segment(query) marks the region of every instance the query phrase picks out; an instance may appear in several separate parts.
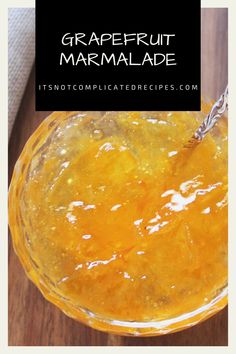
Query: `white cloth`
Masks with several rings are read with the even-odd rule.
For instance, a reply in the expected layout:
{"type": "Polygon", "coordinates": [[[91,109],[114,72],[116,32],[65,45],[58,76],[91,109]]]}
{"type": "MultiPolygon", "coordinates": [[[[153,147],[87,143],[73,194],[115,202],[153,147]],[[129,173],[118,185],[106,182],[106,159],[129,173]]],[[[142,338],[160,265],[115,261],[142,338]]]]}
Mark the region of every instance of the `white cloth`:
{"type": "Polygon", "coordinates": [[[8,14],[8,96],[8,127],[9,125],[8,134],[9,139],[11,132],[21,101],[34,60],[35,54],[35,8],[10,8],[8,14]]]}

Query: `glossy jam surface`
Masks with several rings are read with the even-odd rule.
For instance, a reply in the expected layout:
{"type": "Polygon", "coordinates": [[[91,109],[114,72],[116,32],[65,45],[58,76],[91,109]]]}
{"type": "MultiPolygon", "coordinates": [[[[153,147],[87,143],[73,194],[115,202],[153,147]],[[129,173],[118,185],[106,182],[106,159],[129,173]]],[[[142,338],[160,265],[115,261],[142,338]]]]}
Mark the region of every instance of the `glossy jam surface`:
{"type": "Polygon", "coordinates": [[[60,112],[49,116],[32,136],[17,163],[10,189],[10,224],[15,248],[28,274],[48,298],[71,316],[89,323],[90,314],[109,320],[145,322],[168,320],[194,311],[210,304],[220,293],[227,283],[227,129],[223,122],[217,127],[214,135],[208,135],[203,142],[193,149],[182,148],[199,124],[196,114],[189,112],[95,112],[60,112]]]}

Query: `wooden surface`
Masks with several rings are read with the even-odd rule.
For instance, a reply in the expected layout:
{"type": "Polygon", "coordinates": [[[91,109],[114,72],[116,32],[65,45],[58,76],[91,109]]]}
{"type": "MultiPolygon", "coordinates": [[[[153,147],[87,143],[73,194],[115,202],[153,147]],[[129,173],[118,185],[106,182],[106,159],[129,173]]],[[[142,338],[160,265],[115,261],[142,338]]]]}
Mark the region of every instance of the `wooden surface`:
{"type": "MultiPolygon", "coordinates": [[[[21,266],[14,252],[9,237],[9,345],[16,346],[32,346],[36,345],[53,346],[105,346],[109,345],[114,346],[194,346],[220,346],[227,345],[227,308],[210,319],[190,329],[177,333],[158,337],[138,338],[121,337],[107,334],[91,329],[67,317],[53,305],[44,299],[35,286],[27,279],[21,266]]],[[[202,90],[208,97],[217,98],[224,88],[227,81],[227,13],[225,9],[208,9],[203,11],[202,22],[202,90]]],[[[14,165],[25,143],[30,135],[49,112],[34,112],[34,69],[30,77],[25,93],[13,130],[9,146],[9,179],[10,179],[14,165]]]]}
{"type": "Polygon", "coordinates": [[[228,47],[227,24],[228,20],[227,15],[227,9],[202,9],[202,20],[201,43],[202,48],[201,61],[201,71],[202,91],[202,95],[210,98],[217,99],[220,95],[224,91],[228,81],[228,47]]]}

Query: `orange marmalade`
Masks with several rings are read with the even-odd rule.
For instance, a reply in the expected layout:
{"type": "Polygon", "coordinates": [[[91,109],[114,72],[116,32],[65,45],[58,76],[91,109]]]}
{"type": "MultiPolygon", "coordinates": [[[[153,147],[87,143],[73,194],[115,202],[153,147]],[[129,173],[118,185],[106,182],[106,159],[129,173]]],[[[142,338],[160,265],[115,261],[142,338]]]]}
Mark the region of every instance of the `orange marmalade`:
{"type": "Polygon", "coordinates": [[[202,142],[193,148],[183,148],[204,117],[200,113],[182,112],[55,112],[46,119],[29,139],[15,167],[9,194],[9,218],[14,247],[28,275],[39,288],[45,297],[58,306],[68,315],[96,328],[122,334],[145,335],[161,334],[185,328],[206,318],[225,306],[226,302],[227,270],[227,128],[224,118],[202,142]]]}

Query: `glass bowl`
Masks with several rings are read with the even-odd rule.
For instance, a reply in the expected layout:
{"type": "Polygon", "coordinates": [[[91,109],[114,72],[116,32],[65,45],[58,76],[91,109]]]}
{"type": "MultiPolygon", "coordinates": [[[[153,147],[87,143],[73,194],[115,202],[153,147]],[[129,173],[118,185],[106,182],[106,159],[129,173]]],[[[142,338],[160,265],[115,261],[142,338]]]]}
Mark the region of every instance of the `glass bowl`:
{"type": "MultiPolygon", "coordinates": [[[[182,301],[176,302],[176,314],[173,306],[171,315],[168,315],[168,297],[164,296],[157,298],[159,302],[152,303],[152,288],[154,282],[149,282],[145,294],[151,294],[145,298],[150,304],[143,303],[143,309],[148,308],[150,315],[142,317],[139,303],[137,307],[137,319],[132,311],[138,299],[142,297],[142,288],[133,289],[132,278],[127,272],[123,272],[122,285],[125,277],[130,283],[129,291],[133,292],[133,302],[129,299],[124,311],[115,292],[118,287],[113,286],[110,296],[117,300],[117,308],[114,315],[98,310],[106,307],[106,298],[99,298],[105,284],[115,283],[114,276],[104,284],[101,276],[108,277],[109,267],[106,274],[95,274],[93,282],[87,282],[88,272],[83,277],[80,284],[77,276],[69,275],[72,268],[78,270],[83,267],[73,258],[79,247],[88,249],[86,243],[92,236],[88,233],[83,234],[83,244],[75,247],[74,239],[70,238],[70,232],[76,235],[74,230],[78,217],[83,216],[82,223],[87,217],[87,212],[93,213],[94,205],[87,203],[86,214],[73,215],[71,204],[65,215],[67,224],[57,221],[57,215],[63,212],[62,199],[68,197],[64,194],[76,193],[73,184],[74,172],[63,181],[64,172],[72,161],[84,148],[88,141],[96,147],[102,139],[115,135],[129,134],[129,145],[120,146],[119,155],[110,155],[109,159],[102,165],[102,170],[87,167],[91,155],[85,154],[83,158],[83,164],[78,166],[84,174],[79,184],[88,187],[92,171],[95,175],[104,173],[111,174],[112,182],[115,180],[112,193],[116,193],[115,188],[120,188],[119,176],[128,176],[133,163],[129,156],[120,161],[120,152],[126,154],[126,149],[133,148],[132,139],[136,140],[134,154],[139,155],[138,145],[142,146],[142,159],[156,158],[155,152],[152,157],[146,155],[147,144],[142,144],[142,140],[152,136],[152,128],[156,123],[161,127],[172,123],[171,117],[177,114],[180,123],[173,124],[183,124],[183,136],[168,139],[183,144],[209,110],[210,104],[202,103],[202,112],[185,112],[189,118],[189,122],[178,113],[144,112],[55,112],[44,120],[27,142],[15,166],[9,190],[9,222],[14,248],[27,275],[39,289],[45,298],[60,308],[65,314],[94,328],[121,335],[146,336],[160,335],[178,331],[192,326],[206,319],[222,309],[227,303],[227,235],[224,235],[224,247],[215,255],[216,262],[221,263],[220,256],[223,260],[219,268],[222,273],[221,281],[215,284],[214,291],[194,308],[189,305],[184,306],[187,290],[182,288],[182,301]],[[132,123],[135,129],[143,120],[149,123],[138,137],[138,130],[133,133],[125,122],[132,114],[132,123]],[[53,190],[53,199],[57,205],[57,214],[52,214],[48,200],[53,190]],[[156,315],[155,303],[167,309],[162,315],[156,315]],[[89,307],[86,296],[97,304],[97,310],[89,307]],[[76,297],[81,288],[84,292],[82,303],[76,297]],[[118,172],[113,173],[116,164],[120,164],[118,172]],[[71,297],[66,286],[69,278],[71,297]],[[43,207],[44,202],[49,204],[48,211],[43,207]],[[50,225],[50,235],[44,232],[50,225]],[[60,189],[56,184],[62,179],[60,189]],[[185,306],[183,313],[177,309],[185,306]],[[54,232],[58,224],[61,229],[54,232]],[[127,115],[121,124],[123,115],[127,115]],[[65,269],[63,278],[61,269],[65,269]],[[154,315],[151,319],[152,307],[154,315]],[[96,289],[92,288],[96,282],[96,289]]],[[[209,138],[209,145],[214,141],[218,150],[219,164],[224,165],[224,174],[227,175],[227,143],[222,147],[227,138],[227,119],[222,119],[209,138]]],[[[207,277],[204,284],[211,281],[207,274],[214,274],[214,263],[209,262],[209,268],[205,268],[205,273],[194,274],[196,287],[203,281],[201,277],[207,277]]],[[[88,262],[86,271],[102,263],[102,267],[110,265],[112,259],[108,260],[88,262]]],[[[117,144],[113,141],[102,145],[104,151],[115,150],[117,144]]],[[[106,242],[101,238],[100,249],[96,252],[106,252],[106,242]]],[[[85,203],[77,198],[72,207],[80,208],[85,203]]],[[[116,231],[113,227],[114,237],[119,236],[119,226],[116,231]]],[[[174,289],[182,279],[178,278],[175,285],[169,286],[174,289]]],[[[138,229],[141,222],[139,218],[134,226],[138,229]]],[[[117,225],[124,223],[124,213],[117,225]]],[[[166,136],[161,144],[168,144],[166,136]]],[[[170,244],[168,249],[174,248],[176,243],[170,244]]],[[[173,267],[173,261],[169,257],[169,265],[173,267]]],[[[193,169],[200,163],[198,159],[193,169]]],[[[102,223],[107,224],[105,217],[102,223]]],[[[176,270],[179,263],[176,259],[176,270]]],[[[154,143],[153,151],[157,151],[154,143]]],[[[156,139],[163,139],[161,135],[156,139]]],[[[117,203],[115,209],[120,208],[117,203]]],[[[161,134],[165,134],[163,129],[161,134]]],[[[137,270],[139,265],[137,260],[137,270]]]]}

